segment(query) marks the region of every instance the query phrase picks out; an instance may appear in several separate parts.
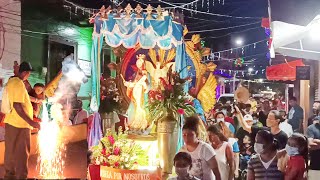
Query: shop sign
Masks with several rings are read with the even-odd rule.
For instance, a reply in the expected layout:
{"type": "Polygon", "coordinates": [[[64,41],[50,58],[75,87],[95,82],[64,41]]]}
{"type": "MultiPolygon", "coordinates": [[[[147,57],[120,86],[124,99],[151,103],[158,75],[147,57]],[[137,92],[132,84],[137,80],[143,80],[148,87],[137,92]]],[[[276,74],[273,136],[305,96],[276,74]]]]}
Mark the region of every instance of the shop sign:
{"type": "Polygon", "coordinates": [[[296,66],[296,80],[310,80],[310,66],[296,66]]]}

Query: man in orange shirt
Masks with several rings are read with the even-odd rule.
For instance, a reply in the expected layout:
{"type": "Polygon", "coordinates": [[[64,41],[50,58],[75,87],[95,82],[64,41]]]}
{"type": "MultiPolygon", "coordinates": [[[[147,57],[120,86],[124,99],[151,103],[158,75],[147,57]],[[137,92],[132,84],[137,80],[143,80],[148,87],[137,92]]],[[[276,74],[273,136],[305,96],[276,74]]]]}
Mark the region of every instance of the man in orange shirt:
{"type": "Polygon", "coordinates": [[[28,175],[28,162],[30,151],[30,143],[31,131],[34,127],[40,129],[40,123],[33,121],[33,109],[31,103],[30,98],[25,86],[24,81],[29,77],[32,70],[31,64],[26,62],[21,62],[19,69],[19,73],[18,77],[14,77],[10,78],[6,86],[8,94],[8,98],[10,103],[11,109],[10,113],[6,114],[4,121],[6,133],[5,134],[5,156],[4,160],[5,172],[5,179],[26,179],[28,175]]]}

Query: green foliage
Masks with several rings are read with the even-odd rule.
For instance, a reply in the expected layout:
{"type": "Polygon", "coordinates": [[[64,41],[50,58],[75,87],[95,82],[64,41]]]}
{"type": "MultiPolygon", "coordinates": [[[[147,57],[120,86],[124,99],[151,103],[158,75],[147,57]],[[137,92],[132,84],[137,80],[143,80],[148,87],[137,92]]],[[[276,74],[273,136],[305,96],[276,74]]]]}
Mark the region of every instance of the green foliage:
{"type": "Polygon", "coordinates": [[[184,86],[188,79],[181,79],[177,73],[169,73],[167,79],[160,78],[162,87],[156,90],[151,90],[149,93],[149,107],[148,105],[149,113],[149,121],[157,121],[163,117],[170,117],[166,120],[177,120],[180,115],[191,116],[195,114],[195,110],[192,105],[192,103],[188,100],[187,95],[184,91],[184,86]]]}

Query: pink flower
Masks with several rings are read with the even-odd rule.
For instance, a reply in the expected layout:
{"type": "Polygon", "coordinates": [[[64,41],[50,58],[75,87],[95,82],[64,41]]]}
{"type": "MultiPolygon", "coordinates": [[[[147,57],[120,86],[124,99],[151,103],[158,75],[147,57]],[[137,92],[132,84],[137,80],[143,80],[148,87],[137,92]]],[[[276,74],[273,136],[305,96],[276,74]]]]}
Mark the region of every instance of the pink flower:
{"type": "Polygon", "coordinates": [[[106,149],[104,147],[101,152],[101,154],[106,155],[106,149]]]}
{"type": "Polygon", "coordinates": [[[164,99],[162,95],[163,94],[158,94],[155,96],[156,100],[161,101],[164,99]]]}
{"type": "Polygon", "coordinates": [[[105,162],[101,165],[105,166],[109,166],[111,165],[107,162],[105,162]]]}
{"type": "Polygon", "coordinates": [[[115,167],[119,167],[120,163],[119,162],[115,162],[114,165],[115,167]]]}
{"type": "Polygon", "coordinates": [[[185,109],[179,108],[177,111],[178,114],[183,115],[185,113],[184,110],[185,109]]]}
{"type": "Polygon", "coordinates": [[[111,145],[113,145],[115,142],[114,137],[110,135],[109,134],[108,138],[111,145]]]}
{"type": "Polygon", "coordinates": [[[165,87],[168,91],[172,92],[173,90],[173,86],[170,84],[169,84],[165,87]]]}
{"type": "Polygon", "coordinates": [[[120,153],[120,148],[119,147],[115,147],[113,154],[115,155],[119,155],[120,153]]]}

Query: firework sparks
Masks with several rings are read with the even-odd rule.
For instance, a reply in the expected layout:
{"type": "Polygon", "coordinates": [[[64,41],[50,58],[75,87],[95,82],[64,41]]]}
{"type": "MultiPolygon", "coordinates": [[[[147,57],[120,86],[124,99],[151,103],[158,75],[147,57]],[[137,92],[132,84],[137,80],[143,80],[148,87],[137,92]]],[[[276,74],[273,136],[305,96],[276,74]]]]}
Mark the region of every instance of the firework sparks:
{"type": "Polygon", "coordinates": [[[67,100],[75,95],[76,95],[80,88],[81,84],[87,82],[87,78],[84,73],[74,59],[73,53],[66,57],[65,57],[62,63],[62,71],[63,75],[58,83],[58,87],[55,91],[54,96],[49,98],[48,101],[51,105],[50,110],[50,116],[45,102],[43,105],[42,120],[41,125],[41,129],[38,133],[39,153],[37,168],[38,168],[41,179],[60,179],[64,178],[63,173],[64,163],[66,148],[63,136],[62,131],[61,125],[64,125],[69,119],[69,113],[71,109],[71,105],[67,100]],[[68,102],[64,102],[65,99],[68,102]]]}
{"type": "Polygon", "coordinates": [[[63,119],[56,119],[61,117],[62,112],[59,103],[53,104],[53,105],[51,110],[52,114],[52,120],[50,120],[47,108],[45,103],[43,106],[43,113],[42,118],[41,129],[38,134],[39,149],[40,153],[39,152],[38,165],[39,175],[44,179],[58,179],[63,178],[64,158],[65,146],[62,140],[61,127],[60,129],[59,122],[63,119]]]}

